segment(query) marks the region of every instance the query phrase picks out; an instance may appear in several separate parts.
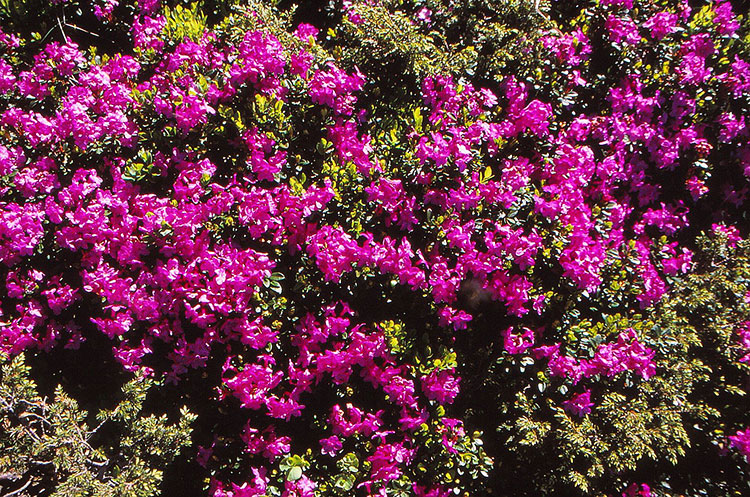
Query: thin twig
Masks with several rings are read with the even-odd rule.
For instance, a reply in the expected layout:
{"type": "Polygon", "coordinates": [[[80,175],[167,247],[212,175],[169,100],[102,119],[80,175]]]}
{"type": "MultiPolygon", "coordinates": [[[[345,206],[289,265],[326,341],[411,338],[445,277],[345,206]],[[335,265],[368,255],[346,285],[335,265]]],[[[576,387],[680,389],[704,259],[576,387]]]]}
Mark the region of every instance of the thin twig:
{"type": "Polygon", "coordinates": [[[40,421],[49,425],[51,425],[51,424],[48,419],[40,415],[33,412],[27,412],[20,413],[17,418],[21,419],[31,417],[35,418],[40,421]]]}
{"type": "Polygon", "coordinates": [[[93,434],[94,435],[109,419],[105,419],[98,424],[94,429],[89,431],[87,434],[87,440],[89,440],[93,434]]]}
{"type": "Polygon", "coordinates": [[[2,497],[10,497],[14,495],[16,495],[22,492],[31,484],[32,480],[31,476],[28,481],[20,488],[12,492],[6,494],[2,497]]]}
{"type": "Polygon", "coordinates": [[[535,0],[534,3],[534,8],[537,14],[544,18],[544,19],[548,21],[550,20],[545,14],[541,12],[540,7],[541,0],[535,0]]]}
{"type": "Polygon", "coordinates": [[[562,36],[562,33],[555,23],[552,20],[552,19],[545,14],[540,10],[540,6],[541,0],[534,0],[534,8],[535,12],[545,20],[548,24],[552,24],[551,31],[553,31],[562,36]]]}
{"type": "Polygon", "coordinates": [[[64,31],[62,23],[59,17],[57,17],[57,21],[66,44],[69,43],[68,37],[67,36],[64,31]]]}
{"type": "Polygon", "coordinates": [[[95,37],[99,37],[100,35],[96,33],[86,30],[73,24],[65,23],[64,25],[78,30],[80,31],[88,34],[95,37]]]}
{"type": "Polygon", "coordinates": [[[39,42],[40,44],[44,42],[49,35],[53,32],[54,28],[54,25],[53,27],[49,29],[47,33],[46,33],[44,37],[43,36],[39,42]]]}

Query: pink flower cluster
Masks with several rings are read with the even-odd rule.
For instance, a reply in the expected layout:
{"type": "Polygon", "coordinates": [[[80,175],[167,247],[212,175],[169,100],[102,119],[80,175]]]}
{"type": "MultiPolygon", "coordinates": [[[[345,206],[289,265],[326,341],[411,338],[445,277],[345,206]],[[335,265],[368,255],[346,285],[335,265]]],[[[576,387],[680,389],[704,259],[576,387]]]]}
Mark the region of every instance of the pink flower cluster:
{"type": "Polygon", "coordinates": [[[591,391],[587,389],[583,392],[575,395],[570,399],[562,402],[563,407],[568,411],[580,417],[582,417],[590,413],[591,409],[594,405],[591,401],[591,391]]]}
{"type": "Polygon", "coordinates": [[[750,461],[750,428],[744,430],[740,430],[734,435],[728,437],[730,446],[737,449],[743,456],[745,456],[746,460],[750,461]]]}
{"type": "Polygon", "coordinates": [[[656,373],[654,361],[655,351],[645,346],[639,342],[636,332],[631,329],[618,335],[617,342],[599,345],[592,359],[579,359],[560,353],[560,344],[552,346],[540,346],[532,349],[532,354],[537,358],[547,358],[549,362],[549,369],[552,376],[570,378],[575,384],[584,378],[588,378],[598,375],[610,377],[629,371],[634,372],[646,380],[656,373]]]}

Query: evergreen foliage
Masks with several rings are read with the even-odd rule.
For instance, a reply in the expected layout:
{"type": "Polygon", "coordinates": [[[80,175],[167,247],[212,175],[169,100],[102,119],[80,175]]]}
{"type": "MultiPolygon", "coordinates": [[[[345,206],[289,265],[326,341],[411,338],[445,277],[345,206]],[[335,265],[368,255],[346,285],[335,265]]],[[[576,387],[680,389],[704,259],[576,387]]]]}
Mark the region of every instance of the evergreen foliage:
{"type": "Polygon", "coordinates": [[[122,387],[122,399],[114,409],[100,411],[93,417],[79,407],[78,403],[58,385],[51,399],[39,395],[36,384],[30,377],[30,369],[22,354],[3,362],[0,380],[0,484],[4,495],[67,497],[90,495],[102,496],[141,497],[157,495],[165,467],[190,443],[191,426],[196,416],[182,408],[176,422],[170,422],[166,415],[146,414],[142,408],[148,392],[158,384],[141,373],[122,387]]]}

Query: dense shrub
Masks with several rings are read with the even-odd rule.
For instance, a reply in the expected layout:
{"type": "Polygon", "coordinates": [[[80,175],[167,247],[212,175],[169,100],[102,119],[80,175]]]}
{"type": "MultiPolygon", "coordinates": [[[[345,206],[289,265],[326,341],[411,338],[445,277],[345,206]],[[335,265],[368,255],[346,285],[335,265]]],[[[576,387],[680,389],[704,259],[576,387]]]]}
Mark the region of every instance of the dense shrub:
{"type": "MultiPolygon", "coordinates": [[[[184,445],[191,423],[193,444],[164,473],[163,494],[208,492],[213,496],[412,495],[741,495],[749,490],[750,418],[745,405],[750,347],[750,270],[746,202],[750,175],[748,30],[729,2],[602,0],[594,2],[452,1],[237,2],[61,1],[38,8],[29,0],[4,7],[0,67],[1,307],[0,348],[21,375],[24,354],[40,389],[50,392],[60,380],[69,396],[55,395],[77,430],[90,411],[113,417],[118,392],[135,388],[128,375],[137,372],[160,385],[139,391],[137,404],[96,450],[82,438],[77,459],[48,473],[48,486],[23,462],[3,489],[67,494],[60,471],[81,467],[91,492],[127,495],[114,472],[128,470],[149,495],[170,458],[154,452],[145,467],[131,437],[147,426],[157,448],[172,438],[184,445]],[[122,450],[103,471],[95,452],[122,450]]],[[[3,437],[24,454],[39,450],[3,437]]],[[[4,406],[4,416],[17,424],[17,409],[4,406]]]]}

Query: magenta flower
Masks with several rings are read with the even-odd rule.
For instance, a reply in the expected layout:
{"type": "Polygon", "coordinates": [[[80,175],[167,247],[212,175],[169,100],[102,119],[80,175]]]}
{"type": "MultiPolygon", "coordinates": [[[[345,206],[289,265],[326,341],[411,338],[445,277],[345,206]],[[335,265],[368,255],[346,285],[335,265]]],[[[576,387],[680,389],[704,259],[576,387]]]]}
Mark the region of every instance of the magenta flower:
{"type": "Polygon", "coordinates": [[[303,50],[302,50],[297,54],[292,54],[290,57],[290,70],[291,74],[297,75],[305,79],[306,79],[310,68],[314,59],[313,55],[303,50]]]}
{"type": "Polygon", "coordinates": [[[619,43],[624,42],[631,45],[639,43],[641,39],[638,28],[632,20],[628,18],[622,18],[611,15],[606,20],[605,27],[609,33],[611,40],[615,43],[619,43]]]}
{"type": "Polygon", "coordinates": [[[111,20],[113,11],[119,4],[119,0],[99,0],[99,3],[94,5],[94,13],[98,18],[107,20],[111,20]]]}
{"type": "Polygon", "coordinates": [[[166,24],[166,19],[162,16],[151,17],[149,16],[136,16],[133,21],[132,31],[135,47],[142,50],[153,50],[160,53],[164,47],[164,42],[160,37],[161,32],[164,28],[166,24]]]}
{"type": "Polygon", "coordinates": [[[740,26],[732,11],[732,7],[730,2],[725,0],[719,0],[714,6],[714,14],[713,21],[717,26],[719,33],[729,36],[734,35],[740,26]]]}
{"type": "Polygon", "coordinates": [[[225,489],[224,485],[220,482],[212,479],[210,489],[212,497],[261,497],[267,494],[267,487],[269,480],[266,474],[267,472],[265,468],[259,468],[252,467],[253,478],[251,482],[246,482],[241,485],[231,484],[231,489],[225,489]]]}
{"type": "Polygon", "coordinates": [[[432,11],[426,7],[424,7],[418,11],[416,17],[419,21],[428,25],[432,24],[431,14],[432,16],[432,11]]]}
{"type": "Polygon", "coordinates": [[[444,306],[438,312],[440,318],[439,323],[442,326],[446,326],[451,325],[455,331],[467,329],[467,323],[471,322],[472,316],[464,311],[454,309],[448,306],[444,306]]]}
{"type": "Polygon", "coordinates": [[[410,464],[416,450],[406,448],[400,443],[396,444],[388,444],[380,445],[375,451],[373,455],[366,459],[371,463],[370,478],[370,483],[374,482],[383,483],[399,478],[402,473],[401,465],[406,465],[410,464]]]}
{"type": "Polygon", "coordinates": [[[267,394],[282,381],[283,373],[279,371],[274,372],[270,367],[257,364],[251,364],[235,375],[235,377],[224,381],[225,385],[232,390],[233,394],[241,401],[243,407],[256,410],[266,403],[268,399],[267,394]]]}
{"type": "Polygon", "coordinates": [[[336,435],[326,438],[320,440],[321,449],[321,453],[325,455],[335,456],[339,452],[340,452],[343,446],[342,443],[336,435]]]}
{"type": "Polygon", "coordinates": [[[699,178],[695,176],[690,176],[686,182],[686,188],[690,194],[694,201],[696,201],[707,193],[709,190],[704,181],[699,178]]]}
{"type": "Polygon", "coordinates": [[[300,40],[305,42],[312,41],[318,36],[319,30],[314,26],[310,24],[304,23],[300,23],[294,33],[300,40]]]}
{"type": "Polygon", "coordinates": [[[443,370],[441,371],[432,371],[429,375],[422,377],[422,389],[428,399],[437,401],[441,404],[452,404],[459,391],[460,378],[456,377],[453,370],[443,370]]]}
{"type": "Polygon", "coordinates": [[[6,93],[16,88],[16,77],[13,72],[12,67],[4,60],[0,58],[0,93],[6,93]]]}
{"type": "Polygon", "coordinates": [[[588,388],[581,393],[573,395],[570,399],[562,402],[562,404],[565,410],[580,417],[584,417],[591,412],[591,407],[595,406],[591,401],[591,393],[588,388]]]}
{"type": "Polygon", "coordinates": [[[429,487],[425,487],[418,485],[414,482],[412,489],[417,497],[450,497],[451,492],[441,486],[429,487]]]}
{"type": "Polygon", "coordinates": [[[651,497],[651,491],[650,487],[646,484],[637,485],[636,483],[633,483],[623,492],[622,497],[651,497]]]}
{"type": "Polygon", "coordinates": [[[529,349],[534,345],[534,332],[528,328],[524,328],[523,334],[513,334],[513,327],[510,327],[503,331],[504,347],[507,352],[511,354],[519,354],[523,353],[529,349]]]}
{"type": "MultiPolygon", "coordinates": [[[[739,359],[740,362],[750,365],[750,321],[745,321],[747,322],[742,323],[738,331],[738,342],[744,356],[739,359]]],[[[750,291],[746,294],[745,299],[746,303],[750,303],[750,291]]]]}
{"type": "Polygon", "coordinates": [[[305,475],[303,474],[299,479],[292,481],[286,480],[284,490],[282,493],[282,497],[314,497],[317,484],[305,475]]]}
{"type": "Polygon", "coordinates": [[[677,15],[670,12],[659,12],[651,17],[647,22],[643,24],[644,27],[649,29],[652,35],[656,40],[660,40],[674,31],[678,21],[677,15]]]}
{"type": "Polygon", "coordinates": [[[358,70],[353,74],[348,74],[341,70],[333,63],[329,63],[327,72],[322,70],[315,73],[310,81],[310,87],[309,94],[312,101],[319,104],[324,104],[331,108],[337,113],[345,115],[351,115],[356,98],[353,93],[360,90],[365,82],[365,78],[358,70]]]}

